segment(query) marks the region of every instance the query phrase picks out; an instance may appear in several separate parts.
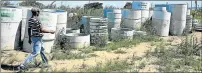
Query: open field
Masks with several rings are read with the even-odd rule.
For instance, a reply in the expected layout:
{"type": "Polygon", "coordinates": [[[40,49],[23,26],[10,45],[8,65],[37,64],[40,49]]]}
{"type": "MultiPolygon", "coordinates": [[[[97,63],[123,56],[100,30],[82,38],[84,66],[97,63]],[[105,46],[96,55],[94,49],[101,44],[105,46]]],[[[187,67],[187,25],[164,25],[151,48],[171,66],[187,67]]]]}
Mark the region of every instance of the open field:
{"type": "MultiPolygon", "coordinates": [[[[63,46],[57,44],[52,50],[52,53],[46,54],[48,58],[49,62],[50,68],[41,68],[36,65],[41,64],[41,58],[39,55],[33,62],[29,64],[30,67],[34,67],[24,72],[202,72],[202,31],[197,31],[193,30],[192,33],[188,33],[188,35],[174,36],[169,35],[165,37],[156,36],[153,32],[151,20],[148,20],[148,23],[143,24],[141,31],[147,32],[147,35],[133,35],[132,40],[122,40],[115,42],[109,41],[109,44],[103,47],[96,45],[78,49],[73,49],[66,45],[67,46],[61,45],[63,46]]],[[[76,13],[76,15],[71,16],[73,17],[68,16],[67,21],[67,28],[80,29],[81,22],[82,16],[89,16],[102,17],[104,14],[104,9],[100,8],[101,9],[91,8],[87,9],[80,7],[71,8],[66,6],[57,7],[53,5],[49,7],[47,6],[43,6],[37,5],[41,8],[44,9],[48,8],[53,9],[61,9],[66,11],[70,13],[76,13]]],[[[27,53],[20,50],[14,50],[10,51],[1,51],[1,72],[17,72],[16,68],[19,64],[23,63],[26,58],[31,54],[27,53]]],[[[198,10],[197,13],[193,19],[197,19],[202,22],[202,13],[198,10]]],[[[120,26],[124,24],[122,19],[120,26]]],[[[111,8],[110,6],[105,8],[111,8]]],[[[192,15],[195,12],[191,12],[192,15]]]]}

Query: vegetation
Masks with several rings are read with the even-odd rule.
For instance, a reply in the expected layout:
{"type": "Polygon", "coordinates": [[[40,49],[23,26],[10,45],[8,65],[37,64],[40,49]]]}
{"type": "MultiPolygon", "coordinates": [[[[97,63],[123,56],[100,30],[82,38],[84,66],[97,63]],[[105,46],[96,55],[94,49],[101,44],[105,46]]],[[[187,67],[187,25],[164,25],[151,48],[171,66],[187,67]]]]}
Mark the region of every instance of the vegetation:
{"type": "Polygon", "coordinates": [[[89,3],[84,5],[84,8],[87,9],[92,9],[90,8],[99,9],[103,9],[103,5],[102,7],[103,3],[96,2],[94,3],[89,3]]]}
{"type": "Polygon", "coordinates": [[[202,45],[199,43],[197,43],[197,39],[191,36],[192,37],[186,37],[186,38],[183,42],[176,46],[171,47],[167,47],[162,45],[161,44],[156,47],[154,51],[149,53],[152,56],[154,56],[158,58],[159,60],[155,63],[154,64],[161,66],[159,67],[159,71],[166,72],[177,72],[181,71],[188,72],[197,72],[202,71],[202,57],[201,59],[202,51],[202,45]]]}

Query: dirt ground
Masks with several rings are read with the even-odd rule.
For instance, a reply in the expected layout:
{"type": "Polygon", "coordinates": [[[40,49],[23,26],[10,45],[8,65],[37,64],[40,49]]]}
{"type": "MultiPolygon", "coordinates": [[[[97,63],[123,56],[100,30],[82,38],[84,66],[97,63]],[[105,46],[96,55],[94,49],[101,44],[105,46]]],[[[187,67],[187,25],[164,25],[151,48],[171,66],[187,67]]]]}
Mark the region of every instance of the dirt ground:
{"type": "MultiPolygon", "coordinates": [[[[140,61],[148,62],[148,59],[144,58],[145,53],[148,50],[150,50],[156,46],[152,46],[152,43],[150,42],[145,42],[140,44],[135,47],[129,48],[121,48],[118,50],[122,50],[126,52],[127,53],[122,54],[118,54],[114,53],[114,51],[109,52],[105,51],[96,51],[93,53],[91,54],[95,54],[98,56],[94,57],[86,58],[85,60],[83,59],[65,60],[55,60],[49,61],[49,64],[52,66],[50,67],[56,70],[67,69],[67,71],[74,72],[79,72],[77,71],[86,67],[90,67],[95,66],[99,63],[101,63],[103,64],[109,61],[110,60],[121,60],[128,59],[135,56],[138,57],[143,57],[143,59],[140,61]]],[[[25,58],[30,54],[28,53],[27,53],[19,51],[4,51],[2,55],[1,62],[1,64],[8,65],[19,65],[19,64],[24,62],[25,58]]],[[[167,37],[162,37],[164,40],[169,41],[170,41],[172,45],[180,43],[183,37],[175,36],[171,36],[167,37]]],[[[142,70],[141,68],[140,72],[157,72],[159,71],[154,68],[158,66],[152,65],[146,65],[142,70]]],[[[201,39],[202,34],[200,33],[202,32],[194,32],[193,35],[199,39],[201,39]]],[[[2,68],[6,66],[2,66],[1,71],[4,72],[14,72],[15,70],[8,69],[4,68],[2,68]]],[[[41,71],[40,70],[39,68],[36,68],[32,71],[37,72],[41,71]]],[[[202,41],[202,40],[197,41],[200,42],[202,41]]]]}

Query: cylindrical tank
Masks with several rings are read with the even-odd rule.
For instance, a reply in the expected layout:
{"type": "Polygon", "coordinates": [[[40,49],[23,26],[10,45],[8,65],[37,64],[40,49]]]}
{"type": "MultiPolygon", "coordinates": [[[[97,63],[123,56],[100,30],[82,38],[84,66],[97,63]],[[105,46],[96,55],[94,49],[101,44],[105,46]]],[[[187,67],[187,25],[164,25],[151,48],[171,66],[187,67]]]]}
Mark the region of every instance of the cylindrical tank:
{"type": "Polygon", "coordinates": [[[105,18],[91,18],[90,21],[90,32],[91,30],[90,34],[91,44],[95,45],[93,44],[103,46],[107,44],[108,40],[108,31],[106,32],[104,31],[109,29],[106,28],[108,28],[107,23],[107,19],[105,18]]]}
{"type": "Polygon", "coordinates": [[[118,41],[124,39],[132,40],[133,38],[133,36],[134,30],[127,28],[112,28],[111,31],[111,37],[109,37],[113,40],[111,41],[118,41]]]}
{"type": "Polygon", "coordinates": [[[171,14],[172,12],[171,20],[170,31],[172,35],[182,35],[183,31],[185,30],[186,22],[187,7],[187,4],[173,4],[172,6],[172,10],[171,14]]]}
{"type": "Polygon", "coordinates": [[[1,37],[0,35],[1,39],[1,50],[11,50],[18,49],[18,44],[21,38],[20,37],[20,30],[18,30],[22,27],[19,26],[22,19],[22,9],[15,7],[1,7],[1,11],[0,9],[1,15],[1,37]]]}
{"type": "Polygon", "coordinates": [[[169,34],[170,23],[171,13],[164,11],[154,11],[154,15],[152,19],[152,26],[153,24],[157,35],[162,36],[168,36],[169,34]]]}
{"type": "Polygon", "coordinates": [[[65,39],[64,43],[65,41],[65,47],[68,48],[84,48],[90,46],[90,35],[85,34],[81,33],[68,33],[64,35],[63,36],[64,40],[65,39]]]}
{"type": "MultiPolygon", "coordinates": [[[[174,20],[178,20],[178,21],[182,20],[186,20],[187,8],[187,4],[173,4],[172,13],[172,19],[174,20]]],[[[184,25],[185,25],[185,24],[184,23],[184,25]]]]}

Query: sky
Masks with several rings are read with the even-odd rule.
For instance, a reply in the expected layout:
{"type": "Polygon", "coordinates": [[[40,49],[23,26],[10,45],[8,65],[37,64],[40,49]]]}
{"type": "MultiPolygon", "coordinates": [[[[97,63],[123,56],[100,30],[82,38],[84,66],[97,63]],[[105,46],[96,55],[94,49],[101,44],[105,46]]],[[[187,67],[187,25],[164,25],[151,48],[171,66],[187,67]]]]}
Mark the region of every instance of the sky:
{"type": "MultiPolygon", "coordinates": [[[[57,1],[53,4],[56,4],[58,6],[63,5],[68,6],[69,5],[71,7],[82,6],[87,3],[89,3],[89,1],[57,1]]],[[[94,2],[98,2],[103,3],[103,6],[111,6],[112,5],[118,7],[123,7],[126,3],[127,2],[133,2],[131,1],[90,1],[90,3],[94,2]]],[[[149,2],[153,4],[153,5],[158,4],[166,4],[168,2],[170,4],[183,4],[188,3],[189,7],[191,7],[191,1],[147,1],[149,2]]],[[[44,4],[45,5],[49,4],[53,1],[37,1],[44,4]]],[[[12,1],[12,3],[16,4],[17,3],[22,2],[20,1],[12,1]]],[[[199,8],[200,6],[201,8],[202,1],[198,1],[199,8]]],[[[195,7],[195,3],[196,2],[192,1],[192,7],[195,7]]]]}

